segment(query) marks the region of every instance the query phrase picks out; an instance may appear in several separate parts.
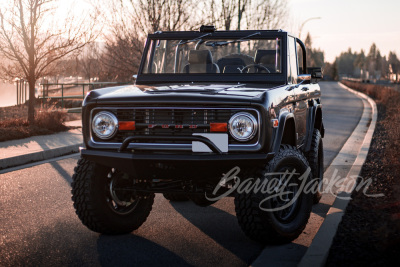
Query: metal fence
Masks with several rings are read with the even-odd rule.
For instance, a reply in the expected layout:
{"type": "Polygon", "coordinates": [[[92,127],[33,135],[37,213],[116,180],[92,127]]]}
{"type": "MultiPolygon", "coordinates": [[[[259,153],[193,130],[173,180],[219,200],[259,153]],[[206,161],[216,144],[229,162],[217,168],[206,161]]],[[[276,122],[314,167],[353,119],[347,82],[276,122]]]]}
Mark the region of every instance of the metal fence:
{"type": "Polygon", "coordinates": [[[40,84],[40,93],[39,97],[42,101],[42,106],[50,99],[61,100],[61,107],[64,108],[65,104],[65,100],[70,99],[78,99],[83,100],[86,94],[91,90],[96,89],[108,87],[118,85],[125,85],[128,83],[110,82],[97,82],[93,83],[48,83],[40,84]]]}

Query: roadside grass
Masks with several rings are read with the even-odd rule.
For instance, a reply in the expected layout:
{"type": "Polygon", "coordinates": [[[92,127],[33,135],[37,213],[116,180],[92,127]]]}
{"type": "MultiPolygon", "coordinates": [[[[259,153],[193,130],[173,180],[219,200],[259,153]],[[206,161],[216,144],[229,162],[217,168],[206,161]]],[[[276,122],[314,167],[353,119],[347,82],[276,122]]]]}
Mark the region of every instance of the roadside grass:
{"type": "Polygon", "coordinates": [[[351,200],[347,207],[332,244],[326,266],[400,266],[400,259],[399,255],[400,247],[400,146],[400,92],[384,86],[345,81],[341,82],[351,88],[362,92],[373,98],[377,105],[378,117],[369,152],[360,174],[359,181],[371,181],[369,185],[365,184],[362,189],[353,191],[351,200]],[[380,197],[371,197],[367,195],[384,194],[380,197]]]}
{"type": "Polygon", "coordinates": [[[35,125],[29,125],[27,120],[28,112],[28,108],[25,104],[23,105],[0,108],[0,142],[25,138],[40,135],[46,135],[69,130],[69,127],[65,126],[64,122],[72,120],[76,120],[80,119],[80,114],[67,114],[65,110],[57,109],[55,105],[43,108],[38,104],[35,109],[35,125]]]}
{"type": "Polygon", "coordinates": [[[342,83],[351,88],[366,94],[373,98],[379,107],[379,112],[384,112],[384,118],[382,122],[384,130],[387,136],[388,145],[384,147],[385,153],[385,157],[384,162],[386,167],[395,168],[398,174],[400,171],[400,92],[388,87],[380,85],[369,84],[346,81],[341,81],[342,83]]]}

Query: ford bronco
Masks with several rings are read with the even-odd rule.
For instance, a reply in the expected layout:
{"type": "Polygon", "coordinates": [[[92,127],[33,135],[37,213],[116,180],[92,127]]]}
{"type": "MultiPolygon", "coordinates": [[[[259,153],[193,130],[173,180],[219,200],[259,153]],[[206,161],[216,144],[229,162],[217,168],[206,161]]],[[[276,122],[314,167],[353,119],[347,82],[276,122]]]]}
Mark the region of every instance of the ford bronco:
{"type": "Polygon", "coordinates": [[[82,103],[83,134],[85,147],[80,150],[81,157],[73,174],[72,197],[78,218],[91,230],[107,234],[129,233],[142,225],[150,213],[156,193],[161,193],[170,201],[192,201],[199,206],[209,206],[223,196],[233,197],[238,223],[247,236],[261,242],[288,242],[298,237],[306,226],[312,207],[321,197],[321,182],[323,170],[323,142],[324,130],[321,105],[321,94],[318,82],[322,77],[321,68],[307,68],[306,47],[300,40],[287,32],[279,30],[216,31],[213,26],[202,26],[199,31],[157,32],[148,36],[135,84],[131,85],[107,88],[90,91],[82,103]]]}

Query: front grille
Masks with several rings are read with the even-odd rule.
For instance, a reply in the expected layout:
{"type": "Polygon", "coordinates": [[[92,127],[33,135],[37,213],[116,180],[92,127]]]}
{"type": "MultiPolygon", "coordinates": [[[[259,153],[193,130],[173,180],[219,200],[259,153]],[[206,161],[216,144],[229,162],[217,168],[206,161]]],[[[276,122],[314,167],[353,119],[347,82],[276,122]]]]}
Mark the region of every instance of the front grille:
{"type": "MultiPolygon", "coordinates": [[[[92,118],[98,112],[106,110],[114,113],[119,121],[135,121],[136,131],[119,131],[112,139],[105,141],[112,143],[121,143],[128,137],[138,135],[144,135],[155,136],[159,135],[176,136],[190,136],[194,133],[210,133],[210,123],[228,123],[230,118],[236,113],[245,111],[242,109],[229,109],[207,108],[203,109],[175,108],[104,108],[96,109],[92,114],[92,118]]],[[[189,141],[164,141],[161,143],[192,143],[189,141]]],[[[258,119],[258,113],[254,110],[244,110],[249,112],[258,119]]],[[[239,144],[236,140],[229,136],[229,144],[239,144]]],[[[254,139],[245,144],[257,143],[258,138],[258,134],[254,139]]],[[[95,142],[104,142],[104,140],[98,139],[94,134],[93,136],[95,142]]],[[[157,141],[140,141],[143,143],[153,143],[157,141]]]]}

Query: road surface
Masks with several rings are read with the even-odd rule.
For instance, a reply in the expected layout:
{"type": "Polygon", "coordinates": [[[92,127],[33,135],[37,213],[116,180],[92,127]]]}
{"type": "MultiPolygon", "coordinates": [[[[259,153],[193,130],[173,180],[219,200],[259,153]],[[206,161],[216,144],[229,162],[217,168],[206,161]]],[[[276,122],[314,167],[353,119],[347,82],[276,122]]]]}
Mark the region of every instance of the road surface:
{"type": "MultiPolygon", "coordinates": [[[[83,265],[88,266],[149,266],[153,265],[174,266],[247,266],[255,260],[264,247],[248,239],[241,231],[236,220],[232,198],[226,198],[207,208],[198,207],[190,202],[170,203],[157,193],[152,212],[141,228],[130,234],[118,236],[101,235],[90,231],[81,224],[73,209],[70,192],[71,177],[78,158],[77,155],[60,160],[46,163],[0,175],[0,266],[28,265],[33,266],[83,265]]],[[[336,83],[321,83],[323,98],[323,111],[326,133],[324,141],[326,166],[333,160],[359,121],[362,111],[362,102],[355,96],[339,87],[336,83]]],[[[283,255],[287,258],[293,257],[294,262],[303,255],[310,241],[306,233],[293,243],[293,255],[283,255]]],[[[313,210],[324,209],[323,204],[315,205],[313,210]]],[[[313,231],[311,226],[304,231],[313,231]]],[[[276,247],[271,246],[271,255],[276,247]]]]}

